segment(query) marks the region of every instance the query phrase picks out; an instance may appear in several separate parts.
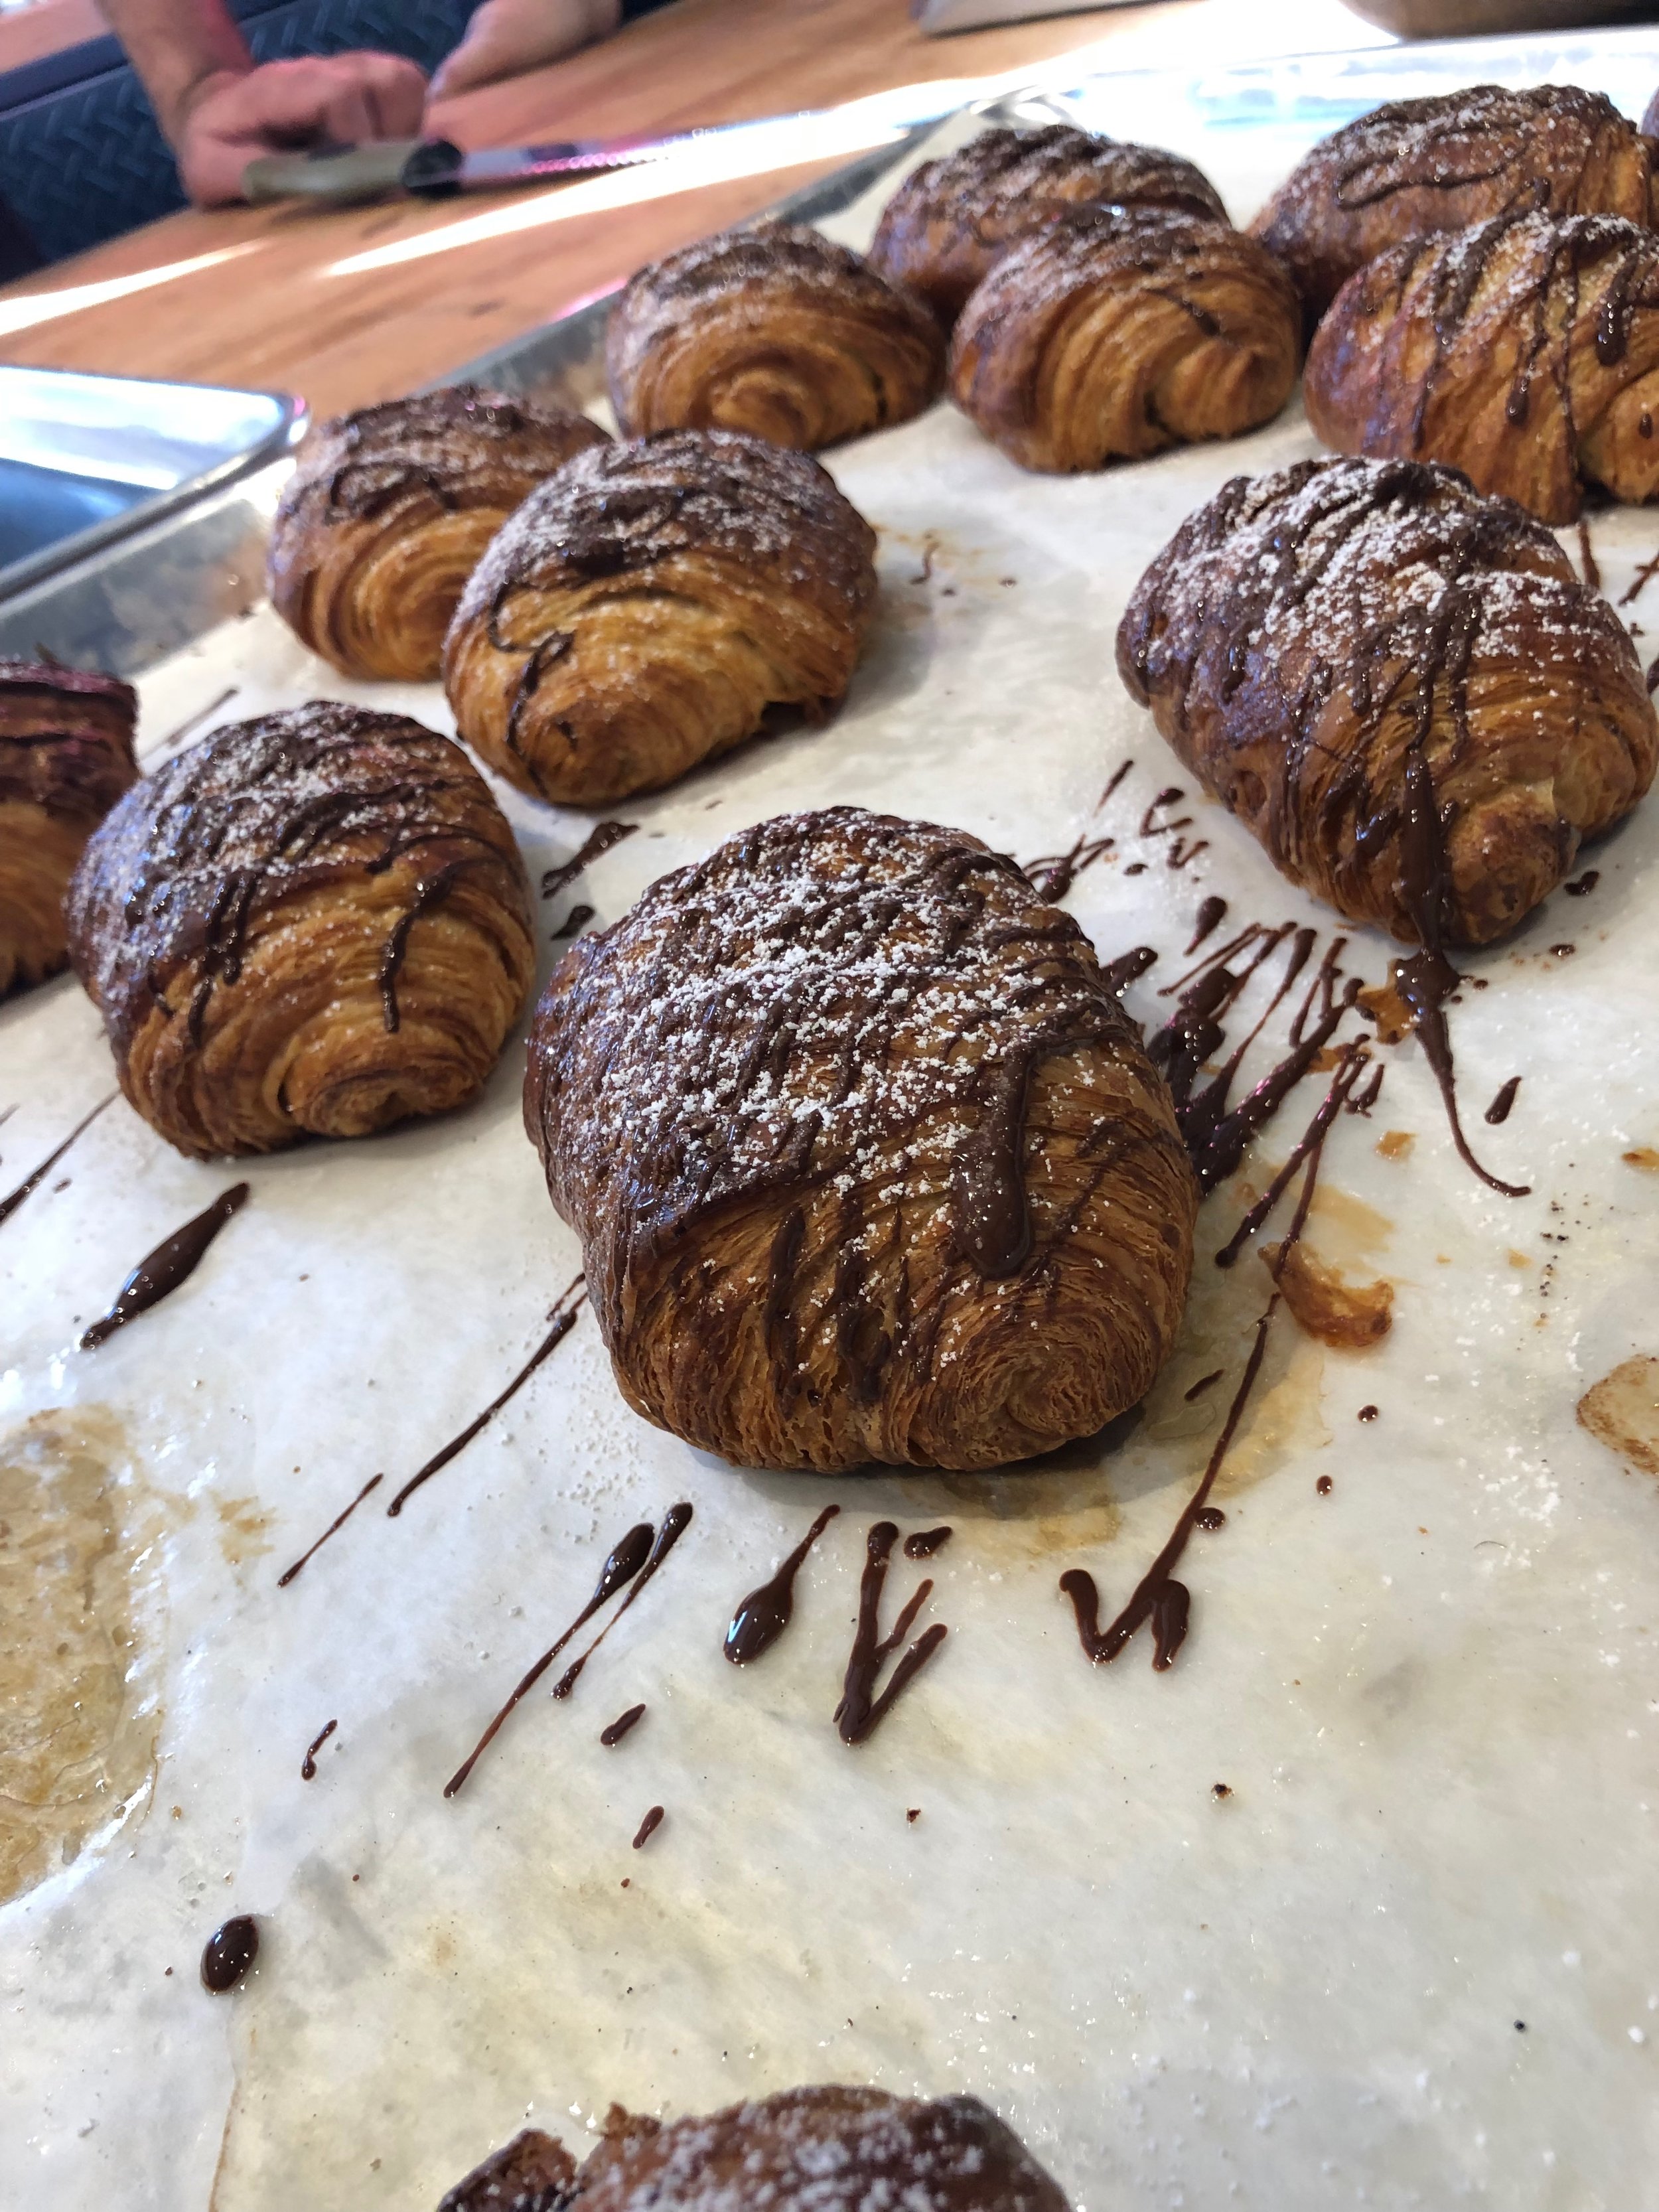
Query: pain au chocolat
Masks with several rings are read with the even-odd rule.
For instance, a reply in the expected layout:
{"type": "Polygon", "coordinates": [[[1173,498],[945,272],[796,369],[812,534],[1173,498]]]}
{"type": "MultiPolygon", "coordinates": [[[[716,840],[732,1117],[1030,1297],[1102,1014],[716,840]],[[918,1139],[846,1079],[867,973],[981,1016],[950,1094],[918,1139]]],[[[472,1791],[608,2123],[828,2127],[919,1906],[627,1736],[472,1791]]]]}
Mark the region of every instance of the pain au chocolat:
{"type": "Polygon", "coordinates": [[[575,452],[609,441],[601,428],[582,415],[461,385],[373,406],[317,425],[299,448],[295,473],[278,506],[267,558],[272,604],[304,643],[351,678],[422,682],[439,676],[443,638],[467,578],[497,528],[532,490],[575,452]]]}
{"type": "Polygon", "coordinates": [[[1065,2196],[1006,2125],[977,2099],[962,2094],[930,2101],[897,2097],[875,2089],[830,2086],[789,2091],[703,2116],[665,2122],[611,2107],[599,2145],[580,2167],[557,2139],[528,2129],[444,2197],[438,2212],[1068,2212],[1065,2196]]]}
{"type": "Polygon", "coordinates": [[[558,804],[594,805],[665,784],[756,733],[771,706],[798,706],[816,715],[839,700],[850,680],[875,601],[874,533],[816,461],[744,435],[689,430],[579,454],[525,503],[498,534],[468,584],[445,646],[445,686],[462,737],[489,764],[523,790],[558,804]]]}
{"type": "Polygon", "coordinates": [[[137,775],[133,740],[137,701],[131,688],[112,677],[69,669],[58,664],[0,659],[0,998],[58,973],[69,958],[63,898],[87,838],[137,775]]]}
{"type": "Polygon", "coordinates": [[[1640,503],[1659,491],[1659,233],[1616,217],[1508,215],[1468,230],[1419,241],[1381,255],[1346,284],[1314,337],[1304,385],[1310,422],[1324,442],[1342,452],[1441,460],[1462,470],[1480,490],[1511,496],[1547,522],[1569,522],[1579,514],[1585,478],[1620,499],[1640,503]]]}
{"type": "Polygon", "coordinates": [[[1557,217],[1604,213],[1645,224],[1650,220],[1651,163],[1649,143],[1607,98],[1571,86],[1546,85],[1520,91],[1485,84],[1458,92],[1386,104],[1339,130],[1308,153],[1249,228],[1289,268],[1313,319],[1322,314],[1347,278],[1381,252],[1397,246],[1518,212],[1544,211],[1557,217]]]}
{"type": "Polygon", "coordinates": [[[1262,246],[1224,222],[1170,209],[1096,206],[1060,215],[1007,247],[965,304],[951,343],[950,384],[956,404],[1009,456],[1028,470],[1059,472],[1099,469],[1113,459],[1142,457],[1179,443],[1237,435],[1276,416],[1292,392],[1301,354],[1301,309],[1285,273],[1262,246]]]}
{"type": "Polygon", "coordinates": [[[1581,583],[1553,535],[1511,501],[1480,495],[1455,471],[1416,462],[1350,459],[1304,462],[1277,474],[1235,479],[1184,524],[1140,580],[1118,633],[1121,678],[1181,758],[1254,833],[1282,872],[1357,921],[1374,923],[1406,943],[1484,944],[1510,930],[1570,872],[1581,845],[1626,815],[1653,781],[1659,731],[1632,642],[1610,605],[1581,583]]]}
{"type": "Polygon", "coordinates": [[[912,294],[888,281],[860,257],[807,227],[775,222],[727,233],[690,246],[638,271],[609,317],[606,350],[611,391],[618,421],[628,435],[677,428],[716,428],[746,433],[780,446],[814,451],[909,418],[933,402],[943,381],[944,340],[933,318],[912,294]]]}
{"type": "Polygon", "coordinates": [[[458,746],[407,719],[324,702],[218,730],[175,757],[128,794],[87,845],[66,906],[74,966],[104,1018],[123,1092],[163,1137],[190,1157],[268,1152],[309,1134],[353,1137],[462,1103],[483,1085],[524,1005],[535,970],[532,910],[525,867],[509,826],[483,780],[458,746]]]}
{"type": "Polygon", "coordinates": [[[589,1294],[625,1398],[650,1420],[738,1465],[831,1471],[872,1461],[966,1469],[1001,1465],[1092,1432],[1142,1396],[1170,1349],[1188,1284],[1196,1195],[1168,1094],[1076,923],[1042,898],[1014,863],[957,830],[842,806],[765,823],[656,884],[611,931],[579,939],[550,980],[534,1018],[525,1112],[556,1207],[582,1238],[589,1294]]]}
{"type": "Polygon", "coordinates": [[[1080,204],[1171,207],[1226,223],[1226,208],[1207,178],[1190,161],[1169,152],[1114,140],[1058,124],[1027,132],[1001,127],[983,131],[955,152],[918,167],[903,180],[883,212],[870,252],[871,264],[924,300],[947,330],[1005,246],[1080,204]]]}

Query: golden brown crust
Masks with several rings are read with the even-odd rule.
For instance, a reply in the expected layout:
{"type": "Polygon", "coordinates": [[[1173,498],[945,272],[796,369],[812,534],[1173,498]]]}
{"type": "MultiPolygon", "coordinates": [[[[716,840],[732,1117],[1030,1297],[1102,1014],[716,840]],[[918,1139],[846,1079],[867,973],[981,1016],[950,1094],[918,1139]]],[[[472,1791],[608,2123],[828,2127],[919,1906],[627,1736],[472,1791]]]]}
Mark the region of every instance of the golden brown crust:
{"type": "Polygon", "coordinates": [[[530,888],[512,830],[482,778],[454,744],[404,718],[321,702],[216,731],[162,766],[117,806],[87,846],[66,902],[72,961],[104,1019],[125,1095],[162,1136],[189,1156],[270,1151],[309,1133],[354,1136],[463,1103],[486,1080],[533,981],[535,954],[530,888]]]}
{"type": "Polygon", "coordinates": [[[131,687],[115,678],[49,664],[0,659],[0,997],[40,982],[64,967],[68,956],[62,902],[76,863],[91,831],[137,776],[133,743],[137,700],[131,687]]]}
{"type": "Polygon", "coordinates": [[[638,435],[673,428],[716,428],[746,433],[780,446],[811,452],[911,417],[932,403],[943,384],[944,345],[935,320],[910,293],[889,283],[861,258],[806,227],[769,222],[702,241],[638,271],[610,314],[606,349],[612,401],[625,434],[638,435]]]}
{"type": "Polygon", "coordinates": [[[875,597],[874,534],[815,461],[749,437],[691,430],[580,454],[525,503],[499,533],[470,581],[445,646],[445,683],[461,734],[488,763],[522,789],[560,804],[597,805],[667,783],[755,733],[769,705],[797,704],[814,712],[843,694],[855,665],[875,597]]]}
{"type": "Polygon", "coordinates": [[[1322,315],[1350,276],[1389,247],[1480,223],[1506,212],[1542,210],[1557,216],[1602,213],[1648,222],[1652,161],[1647,143],[1606,97],[1569,86],[1547,85],[1520,92],[1486,84],[1457,93],[1387,104],[1338,131],[1307,155],[1249,227],[1288,266],[1313,318],[1322,315]]]}
{"type": "Polygon", "coordinates": [[[981,430],[1024,468],[1070,472],[1158,452],[1174,444],[1237,435],[1277,415],[1293,389],[1300,353],[1300,308],[1285,274],[1261,246],[1224,224],[1170,210],[1095,207],[1060,216],[1004,252],[963,308],[951,343],[951,396],[981,430]]]}
{"type": "Polygon", "coordinates": [[[765,823],[651,888],[622,923],[573,947],[544,994],[532,1032],[525,1109],[556,1206],[582,1237],[589,1291],[623,1395],[647,1418],[737,1464],[832,1470],[874,1461],[965,1468],[1003,1464],[1092,1432],[1143,1395],[1170,1348],[1189,1274],[1195,1190],[1167,1093],[1074,921],[1042,901],[1015,865],[964,833],[842,807],[765,823]]]}
{"type": "Polygon", "coordinates": [[[1600,483],[1619,498],[1642,502],[1659,492],[1659,234],[1615,217],[1509,215],[1461,233],[1432,238],[1385,253],[1349,281],[1320,327],[1310,353],[1304,390],[1310,422],[1322,441],[1342,452],[1437,459],[1461,469],[1480,490],[1512,497],[1549,522],[1573,520],[1582,504],[1581,477],[1600,483]]]}
{"type": "Polygon", "coordinates": [[[1140,581],[1118,633],[1121,677],[1186,764],[1252,830],[1282,872],[1350,916],[1415,942],[1411,756],[1425,767],[1445,864],[1434,893],[1446,943],[1483,944],[1511,930],[1571,871],[1581,843],[1623,817],[1651,784],[1659,731],[1630,637],[1605,599],[1583,586],[1553,535],[1510,501],[1481,497],[1451,470],[1413,462],[1310,461],[1274,475],[1235,480],[1188,520],[1140,581]]]}
{"type": "Polygon", "coordinates": [[[501,521],[574,452],[608,442],[605,432],[585,416],[459,385],[383,404],[321,422],[308,433],[275,518],[268,559],[268,585],[275,608],[306,644],[349,676],[427,682],[439,674],[443,637],[468,575],[501,521]]]}
{"type": "Polygon", "coordinates": [[[884,210],[869,255],[871,264],[891,281],[906,284],[929,306],[947,330],[1004,246],[1076,206],[1091,204],[1170,207],[1227,222],[1226,210],[1215,189],[1194,165],[1174,153],[1097,137],[1062,124],[1026,132],[1003,128],[984,131],[950,155],[921,164],[905,179],[884,210]]]}

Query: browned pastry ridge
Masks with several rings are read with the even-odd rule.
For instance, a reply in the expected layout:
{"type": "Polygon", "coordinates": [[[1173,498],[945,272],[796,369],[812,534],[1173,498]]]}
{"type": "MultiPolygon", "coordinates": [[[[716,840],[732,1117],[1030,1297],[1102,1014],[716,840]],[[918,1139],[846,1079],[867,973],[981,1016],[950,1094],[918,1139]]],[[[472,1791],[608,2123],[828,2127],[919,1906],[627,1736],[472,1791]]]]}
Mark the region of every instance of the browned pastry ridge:
{"type": "Polygon", "coordinates": [[[1310,422],[1324,442],[1342,452],[1437,459],[1460,468],[1481,491],[1510,495],[1549,522],[1571,521],[1580,513],[1583,477],[1632,502],[1659,492],[1659,234],[1616,217],[1509,215],[1463,232],[1424,240],[1384,253],[1347,283],[1315,336],[1304,386],[1310,422]]]}
{"type": "Polygon", "coordinates": [[[1212,184],[1193,163],[1172,153],[1098,137],[1062,124],[1024,132],[1002,127],[982,132],[953,154],[921,164],[904,179],[883,212],[870,252],[871,264],[892,281],[906,284],[925,301],[948,329],[1004,246],[1080,204],[1172,207],[1226,223],[1226,210],[1212,184]]]}
{"type": "Polygon", "coordinates": [[[311,1133],[352,1137],[461,1103],[483,1085],[522,1008],[535,972],[530,886],[512,830],[483,780],[458,746],[409,720],[333,703],[318,703],[217,730],[177,756],[127,794],[87,845],[66,903],[75,969],[103,1016],[124,1093],[159,1133],[188,1156],[266,1152],[311,1133]]]}
{"type": "Polygon", "coordinates": [[[1301,354],[1301,309],[1286,275],[1264,248],[1224,222],[1170,209],[1096,207],[1060,215],[1005,250],[963,307],[951,345],[950,384],[957,404],[1014,460],[1031,471],[1077,471],[1158,452],[1175,444],[1237,435],[1271,419],[1291,396],[1301,354]]]}
{"type": "Polygon", "coordinates": [[[137,702],[134,690],[116,678],[48,664],[0,659],[0,997],[40,982],[61,969],[68,960],[64,895],[88,836],[137,775],[132,743],[137,702]]]}
{"type": "Polygon", "coordinates": [[[1014,863],[957,830],[841,807],[764,823],[651,887],[622,922],[573,946],[545,989],[532,1029],[525,1111],[556,1207],[583,1239],[587,1287],[623,1396],[645,1417],[738,1465],[835,1471],[872,1461],[969,1469],[1004,1464],[1096,1431],[1147,1389],[1175,1339],[1190,1272],[1195,1190],[1167,1093],[1076,923],[1042,899],[1014,863]]]}
{"type": "Polygon", "coordinates": [[[807,227],[769,223],[717,235],[647,266],[633,276],[609,317],[606,351],[611,391],[618,421],[629,435],[675,428],[720,428],[750,434],[780,446],[812,451],[910,418],[933,403],[943,382],[944,344],[936,321],[919,301],[854,253],[807,227]]]}
{"type": "Polygon", "coordinates": [[[462,737],[491,766],[523,790],[559,803],[593,805],[665,784],[756,733],[769,706],[796,705],[815,715],[840,699],[850,680],[875,601],[874,533],[816,461],[744,435],[692,430],[580,454],[531,497],[500,532],[469,582],[445,646],[445,686],[462,737]]]}
{"type": "Polygon", "coordinates": [[[1603,96],[1569,86],[1545,85],[1521,92],[1486,84],[1455,93],[1387,104],[1339,130],[1308,154],[1249,227],[1288,266],[1312,318],[1322,315],[1348,276],[1388,248],[1517,211],[1545,210],[1557,216],[1603,213],[1647,223],[1652,192],[1650,148],[1633,125],[1603,96]]]}
{"type": "Polygon", "coordinates": [[[1632,642],[1609,605],[1580,582],[1554,536],[1510,501],[1479,495],[1452,470],[1413,462],[1334,460],[1233,481],[1185,523],[1138,585],[1118,634],[1121,678],[1182,760],[1250,828],[1282,872],[1357,921],[1375,923],[1405,942],[1486,943],[1514,927],[1570,872],[1581,844],[1627,814],[1653,781],[1659,731],[1632,642]]]}
{"type": "Polygon", "coordinates": [[[528,2129],[445,2196],[438,2212],[1069,2212],[1063,2193],[1005,2124],[978,2100],[963,2094],[926,2102],[859,2087],[826,2087],[793,2090],[702,2117],[663,2123],[611,2106],[600,2144],[580,2168],[557,2140],[528,2129]]]}
{"type": "Polygon", "coordinates": [[[564,409],[528,404],[465,385],[375,405],[314,426],[298,451],[296,471],[278,506],[268,555],[268,582],[273,605],[305,643],[349,677],[426,682],[439,676],[444,635],[469,574],[501,522],[531,492],[574,453],[609,441],[599,424],[564,409]]]}

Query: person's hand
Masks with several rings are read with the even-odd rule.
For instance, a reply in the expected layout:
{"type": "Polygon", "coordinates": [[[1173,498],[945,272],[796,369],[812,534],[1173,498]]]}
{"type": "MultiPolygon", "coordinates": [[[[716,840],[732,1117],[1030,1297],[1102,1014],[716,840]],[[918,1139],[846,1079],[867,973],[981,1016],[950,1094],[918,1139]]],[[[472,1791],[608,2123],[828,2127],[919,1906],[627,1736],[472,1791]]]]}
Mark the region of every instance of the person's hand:
{"type": "Polygon", "coordinates": [[[463,41],[440,66],[432,81],[431,97],[437,100],[542,66],[614,32],[621,19],[621,0],[485,0],[473,15],[463,41]]]}
{"type": "Polygon", "coordinates": [[[425,76],[411,61],[392,55],[358,52],[329,57],[270,62],[246,71],[223,71],[204,79],[192,92],[179,124],[175,143],[180,177],[192,203],[206,207],[242,199],[246,164],[259,156],[328,143],[348,143],[419,136],[427,90],[425,76]]]}

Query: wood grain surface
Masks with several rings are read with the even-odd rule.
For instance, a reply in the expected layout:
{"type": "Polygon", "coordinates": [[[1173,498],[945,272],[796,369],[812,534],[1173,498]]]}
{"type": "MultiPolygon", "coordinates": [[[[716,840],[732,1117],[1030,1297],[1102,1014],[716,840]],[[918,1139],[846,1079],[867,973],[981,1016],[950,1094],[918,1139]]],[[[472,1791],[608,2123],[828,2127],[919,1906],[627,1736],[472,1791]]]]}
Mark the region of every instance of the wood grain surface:
{"type": "MultiPolygon", "coordinates": [[[[324,213],[290,205],[177,214],[0,292],[0,356],[17,362],[301,392],[319,413],[356,406],[409,389],[621,280],[645,260],[749,215],[839,163],[819,161],[573,216],[560,214],[557,192],[482,195],[435,205],[404,201],[324,213]],[[432,246],[419,258],[343,272],[337,264],[378,249],[421,239],[432,246]],[[491,210],[510,211],[515,227],[495,237],[474,235],[491,210]]],[[[918,34],[900,0],[682,0],[582,54],[434,108],[432,125],[465,146],[505,145],[552,137],[666,131],[834,105],[905,85],[1015,70],[1187,12],[1194,0],[1163,0],[933,40],[918,34]]]]}

